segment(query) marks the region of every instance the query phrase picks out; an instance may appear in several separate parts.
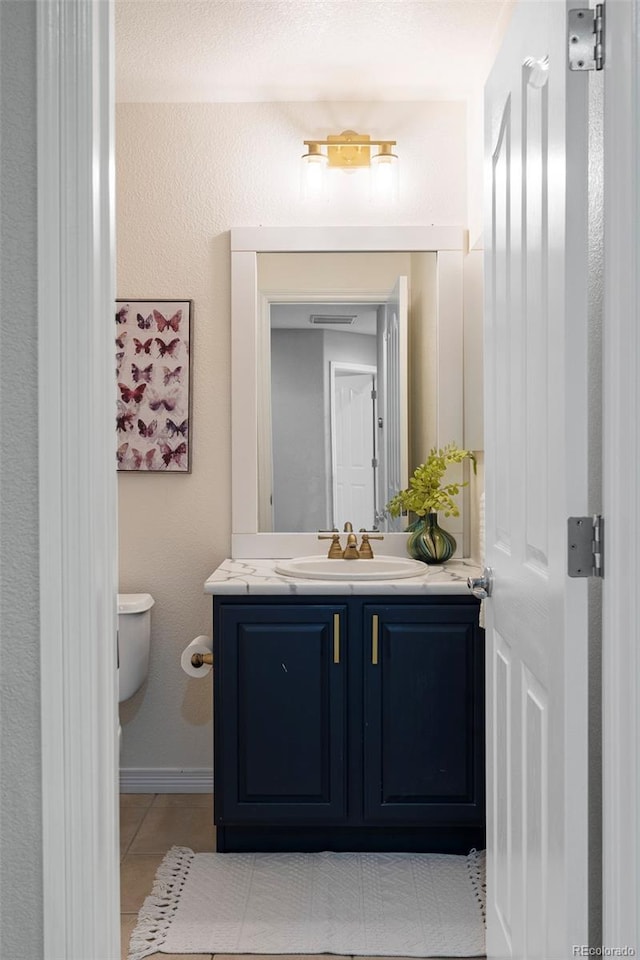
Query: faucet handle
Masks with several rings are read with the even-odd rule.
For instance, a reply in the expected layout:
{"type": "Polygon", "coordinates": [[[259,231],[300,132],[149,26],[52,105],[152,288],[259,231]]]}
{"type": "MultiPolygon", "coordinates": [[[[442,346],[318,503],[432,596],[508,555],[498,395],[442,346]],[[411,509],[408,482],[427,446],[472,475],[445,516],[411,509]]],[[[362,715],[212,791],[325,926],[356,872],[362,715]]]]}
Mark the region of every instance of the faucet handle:
{"type": "Polygon", "coordinates": [[[368,559],[372,559],[374,556],[373,550],[369,541],[372,539],[379,540],[383,540],[385,536],[367,533],[365,530],[361,530],[362,536],[361,544],[359,550],[360,558],[368,559]]]}
{"type": "Polygon", "coordinates": [[[325,540],[330,539],[332,542],[328,552],[327,557],[331,559],[343,559],[343,553],[340,541],[340,536],[337,530],[326,534],[318,534],[318,540],[325,540]]]}

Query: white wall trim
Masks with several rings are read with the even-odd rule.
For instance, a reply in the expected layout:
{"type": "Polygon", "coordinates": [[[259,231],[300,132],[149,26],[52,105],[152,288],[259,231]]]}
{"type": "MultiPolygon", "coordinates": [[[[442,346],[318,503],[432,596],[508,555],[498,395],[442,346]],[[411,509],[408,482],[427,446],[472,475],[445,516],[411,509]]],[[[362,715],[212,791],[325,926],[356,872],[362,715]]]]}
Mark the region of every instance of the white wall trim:
{"type": "Polygon", "coordinates": [[[640,0],[608,0],[607,5],[607,40],[605,86],[605,149],[604,172],[605,216],[604,402],[603,421],[604,447],[604,510],[606,521],[606,556],[603,589],[603,939],[605,947],[629,947],[640,951],[640,764],[637,751],[640,740],[640,609],[638,586],[640,575],[640,424],[640,336],[639,332],[640,194],[637,171],[640,158],[639,46],[640,0]]]}
{"type": "Polygon", "coordinates": [[[116,511],[113,351],[113,34],[111,2],[41,0],[37,5],[38,141],[38,308],[41,652],[44,956],[69,960],[110,960],[119,955],[119,875],[117,781],[117,692],[115,663],[116,511]]]}
{"type": "Polygon", "coordinates": [[[120,768],[120,793],[178,793],[182,794],[213,793],[213,769],[209,768],[120,768]]]}

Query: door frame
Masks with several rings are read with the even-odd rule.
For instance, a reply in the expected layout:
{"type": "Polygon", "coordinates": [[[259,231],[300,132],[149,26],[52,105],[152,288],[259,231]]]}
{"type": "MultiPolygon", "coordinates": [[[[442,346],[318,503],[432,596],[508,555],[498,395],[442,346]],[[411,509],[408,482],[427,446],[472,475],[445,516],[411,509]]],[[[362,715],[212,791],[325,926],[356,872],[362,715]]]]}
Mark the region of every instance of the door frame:
{"type": "Polygon", "coordinates": [[[640,921],[637,907],[640,896],[640,763],[637,751],[640,740],[640,605],[637,600],[640,575],[640,557],[637,546],[640,523],[640,420],[634,413],[640,405],[640,335],[638,331],[640,244],[640,191],[637,180],[640,157],[640,0],[607,0],[607,13],[604,116],[605,277],[603,391],[603,494],[605,525],[605,575],[603,583],[602,711],[603,741],[603,945],[612,948],[628,946],[640,951],[640,921]]]}
{"type": "MultiPolygon", "coordinates": [[[[86,325],[86,317],[101,316],[114,297],[113,233],[108,229],[113,201],[113,12],[111,2],[39,0],[38,22],[39,330],[40,509],[42,694],[44,955],[80,960],[119,956],[118,912],[116,678],[108,643],[115,633],[116,552],[115,531],[117,518],[115,476],[94,453],[116,448],[106,410],[110,400],[104,353],[106,341],[97,324],[86,325]],[[86,367],[99,372],[85,383],[84,405],[97,411],[95,443],[78,448],[70,442],[68,427],[74,405],[59,375],[58,347],[63,341],[79,352],[86,367]],[[65,229],[69,216],[86,218],[91,210],[103,229],[81,239],[65,229]],[[88,488],[102,505],[96,518],[86,510],[59,511],[61,503],[84,503],[88,488]],[[62,175],[73,159],[82,173],[75,191],[61,192],[62,175]],[[68,588],[79,582],[90,584],[91,594],[68,588]],[[101,623],[107,643],[97,643],[101,623]],[[65,270],[60,251],[71,255],[65,270]],[[87,572],[77,569],[78,556],[87,572]],[[81,280],[78,265],[87,266],[81,280]]],[[[637,644],[640,614],[635,598],[640,574],[640,556],[635,548],[640,522],[637,482],[640,459],[640,423],[628,413],[637,408],[640,377],[640,342],[636,328],[639,296],[637,269],[640,247],[636,170],[639,157],[638,83],[640,0],[608,0],[605,171],[606,215],[605,387],[603,429],[605,438],[604,495],[607,524],[607,573],[604,583],[603,663],[604,789],[604,944],[638,946],[637,896],[640,889],[638,745],[640,704],[637,644]]]]}
{"type": "Polygon", "coordinates": [[[91,0],[39,0],[36,5],[37,43],[38,297],[38,375],[41,731],[43,836],[42,840],[43,956],[68,960],[111,960],[120,955],[118,815],[118,732],[116,650],[117,506],[115,458],[114,299],[114,117],[113,4],[91,0]]]}

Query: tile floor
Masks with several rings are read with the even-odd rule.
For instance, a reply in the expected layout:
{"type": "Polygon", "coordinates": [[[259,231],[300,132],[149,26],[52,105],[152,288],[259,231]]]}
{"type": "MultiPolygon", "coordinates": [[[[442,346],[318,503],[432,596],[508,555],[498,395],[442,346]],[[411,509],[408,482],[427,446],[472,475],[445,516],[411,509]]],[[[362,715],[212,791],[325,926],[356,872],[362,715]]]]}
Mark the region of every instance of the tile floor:
{"type": "MultiPolygon", "coordinates": [[[[174,845],[187,846],[197,852],[211,852],[215,850],[215,828],[213,824],[213,797],[209,794],[121,794],[120,812],[121,898],[121,928],[122,960],[127,959],[129,938],[137,919],[137,914],[146,896],[150,893],[157,868],[170,847],[174,845]]],[[[177,960],[175,955],[156,953],[153,960],[177,960]]],[[[210,955],[189,955],[190,960],[210,960],[210,955]]]]}
{"type": "MultiPolygon", "coordinates": [[[[120,813],[121,897],[121,924],[122,960],[127,960],[129,939],[136,922],[137,914],[145,898],[150,892],[157,868],[170,847],[174,845],[188,846],[196,852],[213,852],[215,848],[215,828],[213,824],[213,796],[205,794],[121,794],[120,813]]],[[[298,957],[250,956],[215,954],[215,960],[327,960],[327,955],[298,957]]],[[[209,954],[176,954],[156,953],[149,960],[213,960],[209,954]]],[[[354,960],[405,960],[405,958],[373,958],[367,957],[354,960]]],[[[333,956],[329,960],[352,960],[333,956]]]]}

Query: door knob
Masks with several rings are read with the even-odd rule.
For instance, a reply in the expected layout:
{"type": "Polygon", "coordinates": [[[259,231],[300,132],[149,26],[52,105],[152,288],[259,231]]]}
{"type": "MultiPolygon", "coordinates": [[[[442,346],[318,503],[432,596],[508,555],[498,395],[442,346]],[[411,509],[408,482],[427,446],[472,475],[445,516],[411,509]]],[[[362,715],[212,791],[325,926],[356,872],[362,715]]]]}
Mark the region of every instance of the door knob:
{"type": "Polygon", "coordinates": [[[491,596],[493,587],[493,572],[491,568],[485,567],[482,576],[478,578],[468,578],[467,583],[468,587],[471,591],[474,597],[481,599],[485,599],[491,596]]]}

